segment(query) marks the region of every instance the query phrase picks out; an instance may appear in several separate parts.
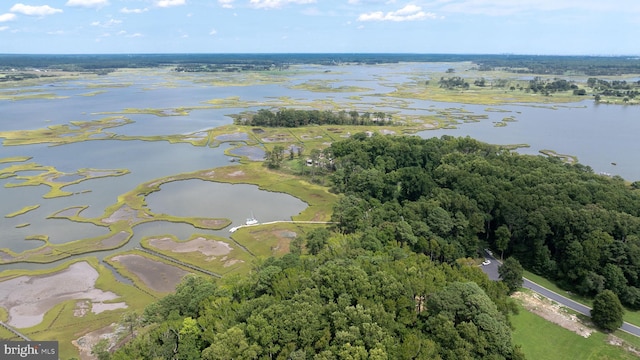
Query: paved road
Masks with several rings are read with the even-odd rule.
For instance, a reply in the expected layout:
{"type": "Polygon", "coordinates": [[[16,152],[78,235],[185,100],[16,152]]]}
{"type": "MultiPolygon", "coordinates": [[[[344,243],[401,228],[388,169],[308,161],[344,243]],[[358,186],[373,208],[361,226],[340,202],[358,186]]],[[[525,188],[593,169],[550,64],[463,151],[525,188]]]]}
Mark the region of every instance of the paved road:
{"type": "MultiPolygon", "coordinates": [[[[529,289],[558,303],[579,313],[590,316],[590,308],[582,304],[576,302],[564,296],[550,290],[526,278],[523,278],[523,287],[529,289]]],[[[485,253],[485,258],[491,260],[490,264],[482,266],[483,271],[488,275],[491,280],[499,280],[498,267],[500,266],[500,262],[495,257],[488,253],[485,253]]],[[[640,327],[624,322],[620,329],[629,333],[640,337],[640,327]]]]}

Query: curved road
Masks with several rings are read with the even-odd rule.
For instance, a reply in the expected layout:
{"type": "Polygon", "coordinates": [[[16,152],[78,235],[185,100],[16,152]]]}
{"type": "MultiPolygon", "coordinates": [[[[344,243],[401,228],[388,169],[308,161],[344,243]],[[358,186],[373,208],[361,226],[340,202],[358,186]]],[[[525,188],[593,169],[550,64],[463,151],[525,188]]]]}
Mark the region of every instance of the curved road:
{"type": "MultiPolygon", "coordinates": [[[[590,308],[582,304],[576,302],[566,297],[548,289],[526,278],[523,278],[523,287],[531,290],[556,302],[579,313],[590,316],[590,308]]],[[[488,275],[491,280],[500,280],[498,272],[498,268],[500,265],[500,261],[495,258],[492,254],[484,253],[485,258],[491,260],[490,264],[482,266],[483,271],[488,275]]],[[[640,336],[640,327],[624,322],[620,329],[635,336],[640,336]]]]}

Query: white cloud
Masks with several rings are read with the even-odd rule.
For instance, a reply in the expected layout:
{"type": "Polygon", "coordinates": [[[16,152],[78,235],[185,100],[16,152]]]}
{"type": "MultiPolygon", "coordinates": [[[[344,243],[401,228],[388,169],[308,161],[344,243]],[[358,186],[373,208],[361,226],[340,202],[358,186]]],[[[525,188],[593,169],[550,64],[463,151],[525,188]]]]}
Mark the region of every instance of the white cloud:
{"type": "Polygon", "coordinates": [[[7,13],[0,15],[0,22],[4,22],[14,20],[16,16],[16,15],[12,13],[7,13]]]}
{"type": "Polygon", "coordinates": [[[143,13],[148,11],[148,8],[144,8],[140,9],[141,8],[129,9],[125,7],[121,9],[120,12],[123,13],[127,14],[132,13],[138,14],[143,13]]]}
{"type": "Polygon", "coordinates": [[[10,28],[7,26],[0,26],[0,31],[4,31],[10,28]]]}
{"type": "Polygon", "coordinates": [[[58,30],[54,31],[51,31],[47,32],[47,34],[52,35],[64,35],[66,32],[63,30],[58,30]]]}
{"type": "Polygon", "coordinates": [[[535,11],[564,11],[573,10],[595,12],[618,11],[625,9],[624,11],[638,12],[640,9],[636,0],[620,0],[612,1],[590,0],[520,0],[516,1],[510,0],[439,0],[442,5],[439,11],[471,14],[475,14],[493,16],[504,16],[535,11]]]}
{"type": "Polygon", "coordinates": [[[140,33],[133,33],[135,34],[130,34],[125,36],[125,37],[132,38],[142,37],[144,36],[140,33]]]}
{"type": "Polygon", "coordinates": [[[105,27],[103,28],[111,27],[115,25],[121,24],[123,22],[120,20],[112,19],[108,19],[110,20],[104,22],[96,21],[92,22],[91,25],[94,26],[105,27]]]}
{"type": "Polygon", "coordinates": [[[422,11],[421,7],[414,5],[408,5],[398,10],[385,13],[381,11],[366,13],[360,15],[357,20],[360,21],[393,21],[397,22],[423,20],[429,18],[433,19],[437,18],[436,14],[422,11]]]}
{"type": "Polygon", "coordinates": [[[168,7],[184,5],[186,4],[186,0],[157,0],[156,2],[156,6],[161,7],[168,7]]]}
{"type": "Polygon", "coordinates": [[[209,33],[209,35],[214,36],[217,34],[217,30],[216,29],[212,29],[209,33]]]}
{"type": "Polygon", "coordinates": [[[224,8],[233,8],[233,4],[235,0],[218,0],[218,3],[224,8]]]}
{"type": "Polygon", "coordinates": [[[109,5],[109,1],[107,0],[68,0],[66,4],[64,5],[68,6],[72,6],[87,7],[92,8],[90,7],[95,7],[97,8],[109,5]]]}
{"type": "Polygon", "coordinates": [[[282,7],[289,4],[308,4],[315,3],[315,0],[250,0],[250,5],[255,8],[260,8],[273,9],[282,7]]]}
{"type": "Polygon", "coordinates": [[[49,5],[35,6],[25,5],[21,3],[17,3],[11,7],[10,11],[14,13],[18,13],[26,15],[35,16],[41,16],[50,15],[63,12],[63,10],[50,7],[49,5]]]}

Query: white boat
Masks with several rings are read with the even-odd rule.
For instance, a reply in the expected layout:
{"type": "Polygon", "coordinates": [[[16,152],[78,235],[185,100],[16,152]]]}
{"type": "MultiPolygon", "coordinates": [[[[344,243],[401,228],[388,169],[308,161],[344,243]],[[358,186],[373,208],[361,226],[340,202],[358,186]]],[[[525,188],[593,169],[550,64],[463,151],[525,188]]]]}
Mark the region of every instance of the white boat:
{"type": "Polygon", "coordinates": [[[253,216],[253,212],[251,216],[251,217],[246,219],[245,224],[246,225],[253,225],[258,224],[258,220],[253,216]]]}

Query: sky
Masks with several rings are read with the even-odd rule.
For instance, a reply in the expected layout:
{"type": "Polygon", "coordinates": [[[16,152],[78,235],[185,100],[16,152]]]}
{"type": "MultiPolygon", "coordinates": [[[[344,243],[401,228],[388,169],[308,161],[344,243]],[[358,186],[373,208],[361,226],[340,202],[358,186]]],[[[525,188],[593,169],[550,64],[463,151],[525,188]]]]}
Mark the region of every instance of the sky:
{"type": "Polygon", "coordinates": [[[586,55],[640,55],[640,0],[365,0],[19,0],[1,0],[0,5],[0,53],[39,54],[184,53],[431,53],[486,54],[586,55]]]}

